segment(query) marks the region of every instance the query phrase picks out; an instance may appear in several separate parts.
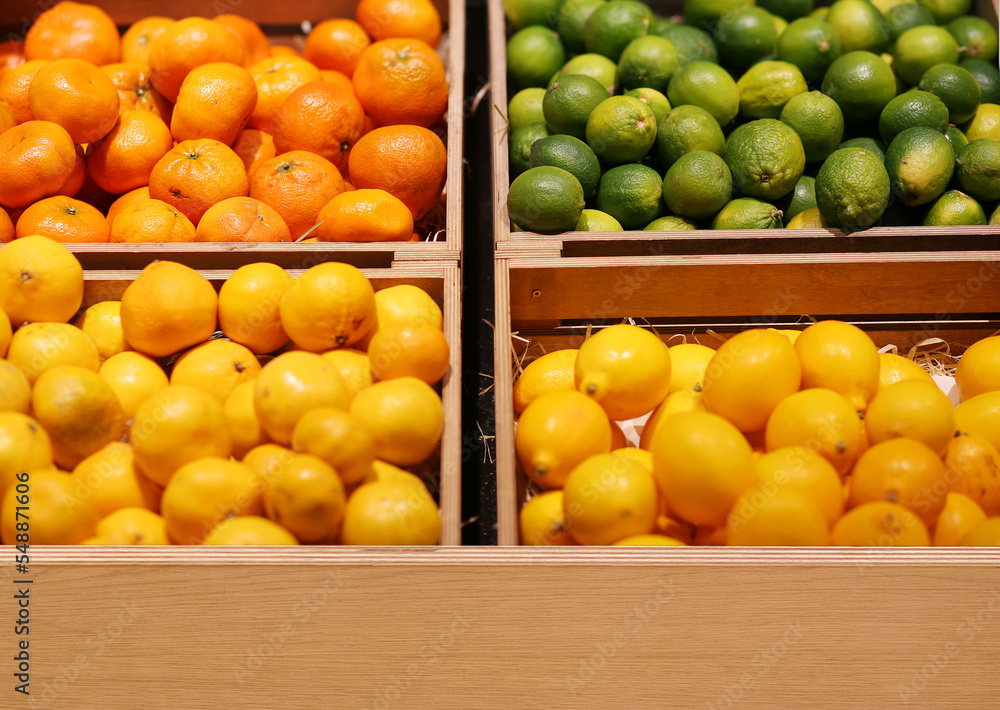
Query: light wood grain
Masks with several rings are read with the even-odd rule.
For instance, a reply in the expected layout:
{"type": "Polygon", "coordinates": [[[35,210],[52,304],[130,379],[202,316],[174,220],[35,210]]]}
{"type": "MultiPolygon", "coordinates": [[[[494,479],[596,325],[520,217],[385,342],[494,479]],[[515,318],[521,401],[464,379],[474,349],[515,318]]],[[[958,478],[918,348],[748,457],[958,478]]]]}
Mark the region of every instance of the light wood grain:
{"type": "MultiPolygon", "coordinates": [[[[443,328],[449,347],[449,368],[441,385],[441,395],[444,408],[444,428],[437,462],[440,511],[442,522],[441,545],[461,545],[461,361],[461,281],[458,265],[451,262],[442,261],[438,263],[409,264],[390,269],[362,269],[376,291],[404,283],[422,288],[442,306],[443,328]]],[[[84,308],[101,301],[119,299],[127,286],[139,275],[140,271],[94,270],[85,272],[84,308]]],[[[213,269],[200,271],[218,290],[234,269],[213,269]]],[[[299,276],[305,269],[288,269],[293,276],[299,276]]],[[[96,548],[88,548],[83,555],[96,548]]]]}
{"type": "MultiPolygon", "coordinates": [[[[173,710],[177,708],[493,708],[792,708],[978,710],[995,707],[1000,681],[995,671],[1000,658],[997,554],[948,551],[870,555],[863,551],[807,551],[756,555],[668,549],[654,551],[410,550],[307,551],[240,551],[229,559],[185,549],[163,554],[94,555],[75,559],[65,550],[35,551],[31,633],[32,705],[40,708],[173,710]]],[[[11,619],[16,612],[11,594],[0,596],[0,613],[11,619]]]]}

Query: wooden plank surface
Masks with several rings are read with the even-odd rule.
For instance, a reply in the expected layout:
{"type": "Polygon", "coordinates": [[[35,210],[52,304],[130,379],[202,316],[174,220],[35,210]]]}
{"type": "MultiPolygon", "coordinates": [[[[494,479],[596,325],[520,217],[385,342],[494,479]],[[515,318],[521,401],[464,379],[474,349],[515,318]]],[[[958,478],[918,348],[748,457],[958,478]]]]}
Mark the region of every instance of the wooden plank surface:
{"type": "MultiPolygon", "coordinates": [[[[38,548],[32,557],[31,707],[82,710],[116,708],[161,709],[226,707],[312,709],[327,706],[361,708],[796,708],[980,710],[995,707],[1000,686],[1000,573],[996,551],[709,551],[692,549],[626,550],[370,550],[248,550],[225,556],[198,549],[81,557],[72,550],[38,548]]],[[[0,596],[0,613],[13,619],[17,611],[12,593],[0,596]]],[[[11,556],[4,559],[0,581],[11,589],[11,556]]]]}
{"type": "MultiPolygon", "coordinates": [[[[461,467],[462,461],[461,438],[461,283],[459,269],[455,263],[443,261],[439,263],[412,264],[390,269],[361,269],[371,282],[376,291],[403,283],[411,284],[423,289],[442,306],[443,328],[449,347],[449,368],[441,384],[441,396],[444,409],[444,426],[438,460],[430,463],[439,468],[438,488],[442,530],[441,545],[461,545],[461,467]]],[[[140,271],[106,270],[85,272],[84,308],[101,301],[120,299],[125,289],[138,275],[140,271]]],[[[199,271],[218,288],[232,273],[233,269],[212,269],[199,271]]],[[[288,270],[294,276],[300,275],[307,267],[288,270]]]]}

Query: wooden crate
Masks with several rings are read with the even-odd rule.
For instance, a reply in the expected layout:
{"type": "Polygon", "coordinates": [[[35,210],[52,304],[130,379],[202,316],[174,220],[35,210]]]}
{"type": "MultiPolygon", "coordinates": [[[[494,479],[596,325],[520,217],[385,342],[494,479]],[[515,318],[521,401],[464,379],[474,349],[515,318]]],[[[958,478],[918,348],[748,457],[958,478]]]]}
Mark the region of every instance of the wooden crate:
{"type": "MultiPolygon", "coordinates": [[[[839,229],[765,230],[698,230],[684,231],[567,232],[555,235],[543,235],[530,232],[512,232],[506,204],[510,181],[508,136],[506,114],[509,98],[506,71],[506,43],[508,36],[501,0],[489,0],[490,76],[493,107],[492,132],[495,237],[498,252],[528,248],[537,249],[539,254],[569,257],[588,256],[651,256],[663,254],[689,254],[914,251],[975,250],[996,248],[1000,241],[1000,226],[918,227],[872,228],[847,235],[839,229]]],[[[1000,0],[974,0],[975,14],[987,19],[997,28],[1000,0]]],[[[660,0],[647,3],[660,14],[675,14],[681,12],[682,0],[660,0]]]]}
{"type": "MultiPolygon", "coordinates": [[[[437,49],[444,62],[449,80],[446,193],[447,199],[444,234],[433,242],[380,243],[354,242],[311,244],[311,253],[327,253],[325,260],[336,260],[362,267],[389,267],[396,263],[442,259],[459,260],[462,245],[464,84],[465,60],[465,5],[459,0],[433,0],[442,17],[444,33],[437,49]]],[[[288,2],[261,0],[175,0],[165,3],[158,0],[88,0],[88,4],[100,6],[122,27],[150,15],[178,18],[193,16],[211,17],[226,13],[239,14],[257,22],[274,43],[303,48],[305,38],[303,22],[316,24],[324,19],[339,17],[353,18],[357,0],[295,0],[288,2]]],[[[204,243],[200,244],[93,244],[67,245],[78,257],[86,269],[141,268],[153,260],[167,258],[198,268],[206,261],[230,266],[272,259],[294,264],[294,256],[308,245],[301,244],[204,243]]],[[[0,8],[0,36],[4,39],[22,39],[35,18],[58,0],[5,0],[0,8]]]]}
{"type": "Polygon", "coordinates": [[[525,494],[514,455],[513,356],[533,358],[552,349],[580,346],[590,323],[598,327],[631,318],[638,324],[652,323],[661,336],[705,334],[708,330],[725,332],[833,317],[859,323],[879,345],[896,344],[902,352],[928,338],[942,338],[958,354],[971,343],[1000,329],[1000,251],[872,254],[738,255],[573,258],[539,257],[530,249],[518,253],[497,253],[495,276],[496,304],[495,373],[498,525],[499,545],[518,544],[517,515],[525,494]]]}

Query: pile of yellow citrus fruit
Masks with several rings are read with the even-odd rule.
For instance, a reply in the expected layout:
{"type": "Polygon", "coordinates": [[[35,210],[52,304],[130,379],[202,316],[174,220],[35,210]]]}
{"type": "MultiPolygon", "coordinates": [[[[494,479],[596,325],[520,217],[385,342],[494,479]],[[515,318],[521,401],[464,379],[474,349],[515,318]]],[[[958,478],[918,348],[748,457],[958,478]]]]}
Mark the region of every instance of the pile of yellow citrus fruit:
{"type": "Polygon", "coordinates": [[[446,70],[435,49],[441,34],[441,18],[430,0],[360,0],[354,19],[336,18],[317,23],[296,47],[273,44],[255,22],[235,14],[187,18],[145,17],[122,33],[102,8],[70,1],[60,2],[39,14],[21,41],[0,42],[0,243],[37,233],[64,243],[359,241],[419,241],[438,228],[446,167],[443,120],[448,101],[446,70]]]}
{"type": "Polygon", "coordinates": [[[85,292],[82,266],[63,244],[34,234],[0,247],[0,540],[8,545],[17,541],[15,506],[31,504],[30,537],[32,544],[437,544],[442,530],[438,508],[422,478],[403,469],[425,463],[437,453],[443,426],[443,405],[435,388],[449,368],[449,347],[442,330],[442,310],[425,291],[405,283],[375,291],[366,276],[354,266],[332,262],[316,265],[296,278],[271,263],[250,264],[237,269],[219,290],[195,270],[167,260],[152,263],[114,299],[102,297],[99,283],[85,292]]]}
{"type": "Polygon", "coordinates": [[[851,324],[830,320],[817,322],[801,331],[756,329],[736,334],[716,350],[693,342],[668,347],[651,331],[624,323],[599,330],[578,349],[553,351],[528,364],[515,384],[516,453],[524,474],[537,492],[520,509],[522,544],[549,545],[984,546],[1000,545],[1000,335],[984,338],[965,350],[954,373],[962,402],[956,408],[924,368],[903,356],[879,352],[869,335],[851,324]],[[629,447],[619,422],[645,417],[638,448],[629,447]]]}

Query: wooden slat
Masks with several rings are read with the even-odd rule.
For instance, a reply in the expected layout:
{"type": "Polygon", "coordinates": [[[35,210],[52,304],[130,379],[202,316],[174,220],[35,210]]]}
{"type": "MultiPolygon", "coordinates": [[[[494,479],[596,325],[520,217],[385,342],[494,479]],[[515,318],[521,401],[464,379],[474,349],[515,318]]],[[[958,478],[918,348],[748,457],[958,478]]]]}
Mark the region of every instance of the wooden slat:
{"type": "MultiPolygon", "coordinates": [[[[38,548],[32,558],[30,657],[32,705],[80,710],[242,707],[505,708],[798,708],[980,710],[996,707],[1000,653],[1000,562],[994,550],[864,551],[715,551],[669,548],[649,550],[235,550],[229,557],[203,549],[95,552],[38,548]]],[[[0,596],[0,614],[16,619],[11,549],[5,547],[0,579],[11,592],[0,596]]]]}
{"type": "Polygon", "coordinates": [[[496,412],[495,429],[497,460],[496,466],[498,506],[498,544],[502,546],[518,545],[518,506],[516,462],[514,456],[514,424],[511,334],[513,325],[511,319],[510,273],[509,262],[497,259],[494,277],[495,290],[494,365],[494,391],[496,412]]]}
{"type": "MultiPolygon", "coordinates": [[[[361,269],[373,284],[376,291],[404,283],[411,284],[424,290],[442,306],[443,329],[449,344],[449,369],[441,385],[441,395],[445,415],[439,459],[439,499],[442,524],[442,545],[461,545],[461,537],[461,280],[458,266],[452,262],[442,261],[438,263],[407,264],[391,269],[361,269]]],[[[141,272],[135,270],[86,270],[83,308],[104,300],[119,300],[125,289],[141,272]]],[[[207,269],[199,271],[218,289],[235,269],[207,269]]],[[[308,266],[288,271],[294,276],[300,275],[308,266]]]]}

